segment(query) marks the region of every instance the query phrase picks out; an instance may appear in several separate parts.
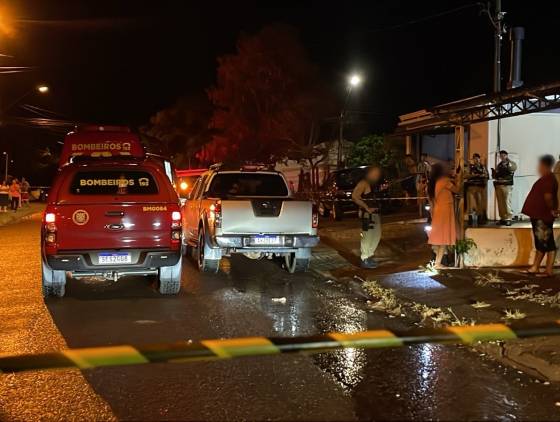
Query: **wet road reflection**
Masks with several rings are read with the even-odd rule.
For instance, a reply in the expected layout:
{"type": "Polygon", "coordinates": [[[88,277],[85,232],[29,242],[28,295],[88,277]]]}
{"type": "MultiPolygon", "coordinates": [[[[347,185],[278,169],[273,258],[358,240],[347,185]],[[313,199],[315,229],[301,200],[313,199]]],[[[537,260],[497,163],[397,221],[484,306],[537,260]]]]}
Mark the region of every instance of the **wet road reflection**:
{"type": "MultiPolygon", "coordinates": [[[[62,418],[61,408],[68,414],[87,415],[92,406],[111,410],[118,418],[128,420],[222,420],[227,419],[272,420],[400,420],[404,419],[475,420],[559,420],[560,387],[535,382],[529,377],[485,359],[467,348],[441,345],[417,345],[403,348],[371,350],[350,349],[310,356],[287,355],[201,363],[112,368],[85,371],[80,375],[82,384],[81,395],[75,396],[76,382],[66,374],[62,385],[60,372],[19,378],[17,382],[0,377],[0,418],[12,419],[18,414],[28,416],[45,408],[44,419],[62,418]],[[3,397],[9,397],[13,406],[4,404],[3,397]]],[[[39,292],[38,248],[30,252],[29,245],[37,245],[39,221],[0,228],[2,238],[18,240],[4,245],[3,252],[12,259],[0,263],[1,274],[9,274],[9,280],[0,278],[3,352],[25,344],[28,350],[52,350],[66,344],[73,347],[105,344],[166,342],[180,340],[258,335],[271,336],[299,336],[333,331],[354,332],[370,328],[406,328],[407,322],[399,318],[390,319],[366,308],[365,301],[345,285],[327,282],[312,274],[288,275],[276,261],[250,261],[240,256],[225,260],[220,274],[201,274],[187,261],[183,270],[183,290],[178,297],[161,297],[145,278],[127,278],[116,283],[70,282],[67,298],[42,303],[39,292]]],[[[394,278],[401,287],[422,288],[434,294],[440,289],[436,283],[394,278]]]]}

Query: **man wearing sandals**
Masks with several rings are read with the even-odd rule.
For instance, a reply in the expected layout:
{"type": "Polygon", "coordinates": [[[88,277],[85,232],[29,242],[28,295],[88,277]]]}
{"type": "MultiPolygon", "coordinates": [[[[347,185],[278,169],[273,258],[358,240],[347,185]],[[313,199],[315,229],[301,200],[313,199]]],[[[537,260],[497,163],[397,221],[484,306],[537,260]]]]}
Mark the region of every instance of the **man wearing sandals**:
{"type": "Polygon", "coordinates": [[[553,230],[554,219],[558,214],[558,200],[557,196],[558,184],[552,171],[555,159],[552,155],[545,155],[539,158],[538,171],[540,177],[534,184],[526,199],[522,211],[522,213],[530,217],[533,231],[535,248],[536,250],[533,264],[527,272],[530,274],[535,274],[539,277],[551,277],[553,274],[553,268],[556,255],[556,247],[553,230]],[[540,265],[546,254],[546,269],[544,273],[540,273],[540,265]]]}

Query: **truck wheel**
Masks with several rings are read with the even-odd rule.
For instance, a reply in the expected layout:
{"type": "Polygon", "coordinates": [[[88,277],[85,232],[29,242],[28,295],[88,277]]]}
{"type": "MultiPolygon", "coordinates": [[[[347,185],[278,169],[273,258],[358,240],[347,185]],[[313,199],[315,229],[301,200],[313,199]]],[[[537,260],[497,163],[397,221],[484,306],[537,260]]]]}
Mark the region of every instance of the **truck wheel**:
{"type": "Polygon", "coordinates": [[[160,294],[167,295],[174,295],[180,292],[181,284],[182,256],[174,266],[170,266],[160,267],[158,276],[159,280],[158,285],[158,290],[160,294]]]}
{"type": "Polygon", "coordinates": [[[285,256],[285,266],[288,272],[291,274],[299,272],[306,272],[309,268],[309,262],[310,262],[309,258],[296,258],[295,253],[290,253],[285,256]]]}
{"type": "Polygon", "coordinates": [[[44,298],[51,296],[59,297],[63,297],[65,294],[66,272],[61,270],[53,270],[44,262],[42,262],[42,293],[44,298]]]}
{"type": "Polygon", "coordinates": [[[218,273],[219,269],[220,260],[213,260],[205,258],[205,251],[206,247],[205,240],[205,234],[203,229],[199,229],[199,236],[197,248],[197,261],[199,270],[203,272],[218,273]]]}

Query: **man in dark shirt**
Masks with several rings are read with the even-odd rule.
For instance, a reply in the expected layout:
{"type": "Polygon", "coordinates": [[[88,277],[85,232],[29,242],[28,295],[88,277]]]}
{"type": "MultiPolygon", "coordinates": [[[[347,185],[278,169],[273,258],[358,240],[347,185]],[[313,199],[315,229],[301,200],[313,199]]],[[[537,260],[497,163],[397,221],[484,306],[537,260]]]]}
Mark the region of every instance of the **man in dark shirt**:
{"type": "Polygon", "coordinates": [[[489,176],[485,165],[482,163],[480,154],[474,152],[472,160],[465,172],[465,184],[467,200],[467,209],[470,214],[474,212],[477,216],[478,222],[483,225],[486,221],[486,206],[487,198],[486,189],[489,176]]]}
{"type": "Polygon", "coordinates": [[[514,174],[517,169],[517,165],[509,159],[507,151],[501,150],[499,153],[500,157],[500,161],[496,167],[496,169],[492,169],[492,175],[494,182],[495,191],[500,219],[499,224],[509,226],[511,226],[511,220],[513,215],[512,206],[512,192],[514,181],[514,174]]]}
{"type": "Polygon", "coordinates": [[[553,222],[558,213],[558,204],[557,195],[558,185],[552,169],[555,161],[553,156],[549,155],[544,155],[539,159],[538,170],[540,177],[534,184],[525,201],[522,212],[531,218],[535,247],[536,248],[534,263],[527,272],[530,274],[535,274],[539,277],[551,277],[553,274],[553,267],[556,255],[556,248],[553,230],[553,222]],[[546,272],[540,273],[540,266],[545,254],[547,255],[546,264],[546,272]]]}

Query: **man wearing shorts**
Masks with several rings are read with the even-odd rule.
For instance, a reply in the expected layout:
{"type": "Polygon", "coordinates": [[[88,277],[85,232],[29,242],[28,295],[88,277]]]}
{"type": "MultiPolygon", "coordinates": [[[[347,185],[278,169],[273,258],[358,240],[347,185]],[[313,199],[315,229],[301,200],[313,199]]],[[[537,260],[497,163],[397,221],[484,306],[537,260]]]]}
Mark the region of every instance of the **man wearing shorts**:
{"type": "Polygon", "coordinates": [[[522,211],[522,213],[530,217],[531,221],[536,252],[533,264],[527,271],[530,274],[534,274],[539,277],[549,277],[553,276],[553,268],[556,255],[556,247],[553,230],[553,226],[554,220],[558,213],[558,201],[557,197],[558,185],[552,169],[555,161],[553,155],[544,155],[539,160],[538,169],[538,173],[540,177],[534,184],[526,199],[522,211]],[[546,254],[546,269],[544,273],[540,272],[540,265],[546,254]]]}

